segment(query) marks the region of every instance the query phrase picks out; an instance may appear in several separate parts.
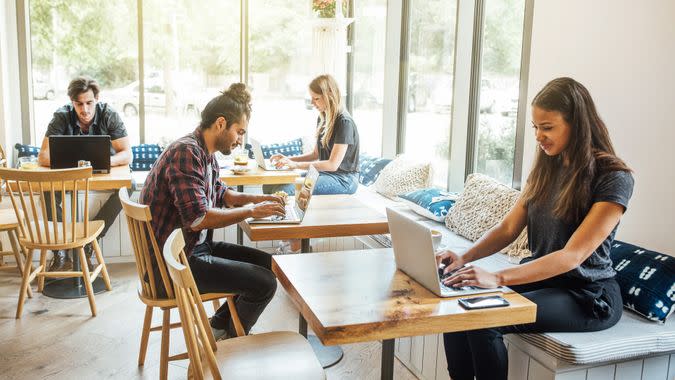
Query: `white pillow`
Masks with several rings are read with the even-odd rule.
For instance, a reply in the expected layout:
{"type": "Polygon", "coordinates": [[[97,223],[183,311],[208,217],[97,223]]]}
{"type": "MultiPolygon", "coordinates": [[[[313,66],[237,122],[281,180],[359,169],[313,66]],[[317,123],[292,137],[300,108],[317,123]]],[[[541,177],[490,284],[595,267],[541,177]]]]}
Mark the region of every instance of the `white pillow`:
{"type": "MultiPolygon", "coordinates": [[[[452,231],[472,241],[476,241],[486,232],[500,222],[520,197],[520,192],[502,184],[483,174],[475,173],[469,175],[465,183],[464,190],[455,204],[448,213],[445,220],[446,226],[452,231]]],[[[531,254],[527,248],[527,235],[525,229],[516,240],[506,248],[506,253],[511,256],[520,257],[530,256],[531,254]]]]}
{"type": "Polygon", "coordinates": [[[401,194],[407,193],[416,190],[430,187],[433,181],[432,163],[416,160],[408,157],[404,155],[400,155],[383,168],[373,185],[376,191],[381,194],[392,199],[401,194]]]}

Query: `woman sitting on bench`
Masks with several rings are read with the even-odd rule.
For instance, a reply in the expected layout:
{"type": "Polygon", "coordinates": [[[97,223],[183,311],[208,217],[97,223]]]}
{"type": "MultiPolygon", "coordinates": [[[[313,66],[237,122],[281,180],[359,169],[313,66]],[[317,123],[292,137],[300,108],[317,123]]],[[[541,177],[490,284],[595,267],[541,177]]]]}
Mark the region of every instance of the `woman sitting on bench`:
{"type": "Polygon", "coordinates": [[[609,254],[617,227],[632,194],[634,181],[629,168],[615,154],[606,126],[597,113],[593,100],[585,87],[571,78],[558,78],[548,83],[532,100],[532,126],[539,147],[534,165],[521,197],[501,222],[490,230],[461,256],[451,251],[444,252],[439,259],[447,264],[445,271],[459,270],[444,282],[449,286],[477,286],[489,288],[504,285],[509,286],[537,305],[536,323],[443,334],[449,373],[453,380],[474,379],[506,379],[508,371],[507,351],[502,339],[504,333],[580,332],[604,330],[616,324],[622,315],[622,297],[609,254]],[[526,225],[528,229],[530,249],[534,255],[519,266],[493,273],[466,264],[500,251],[517,238],[526,225]]]}
{"type": "MultiPolygon", "coordinates": [[[[313,105],[319,112],[316,133],[316,146],[312,152],[300,156],[288,157],[277,153],[271,157],[271,161],[278,167],[287,167],[291,169],[308,169],[311,164],[320,172],[313,194],[319,195],[336,194],[352,194],[356,192],[358,185],[359,141],[359,135],[356,124],[347,110],[343,108],[341,95],[337,83],[333,77],[326,74],[314,78],[309,85],[309,91],[313,105]]],[[[263,192],[268,194],[283,190],[290,195],[294,194],[295,188],[293,184],[285,185],[263,185],[263,192]]],[[[278,252],[300,251],[300,240],[281,243],[278,252]]]]}

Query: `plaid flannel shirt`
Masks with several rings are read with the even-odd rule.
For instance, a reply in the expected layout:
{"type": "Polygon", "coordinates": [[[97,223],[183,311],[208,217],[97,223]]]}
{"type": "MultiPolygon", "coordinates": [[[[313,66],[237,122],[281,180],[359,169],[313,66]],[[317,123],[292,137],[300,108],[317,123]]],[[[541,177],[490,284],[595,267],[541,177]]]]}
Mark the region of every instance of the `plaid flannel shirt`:
{"type": "MultiPolygon", "coordinates": [[[[152,228],[161,250],[166,240],[175,228],[182,228],[186,244],[185,251],[189,257],[200,239],[201,231],[192,231],[191,226],[200,222],[205,216],[208,209],[212,207],[224,207],[224,196],[227,189],[224,183],[220,180],[218,163],[214,155],[208,153],[200,130],[196,128],[194,132],[179,139],[166,148],[150,171],[140,195],[140,203],[149,205],[152,216],[152,228]]],[[[212,240],[212,230],[207,230],[206,242],[212,240]]]]}

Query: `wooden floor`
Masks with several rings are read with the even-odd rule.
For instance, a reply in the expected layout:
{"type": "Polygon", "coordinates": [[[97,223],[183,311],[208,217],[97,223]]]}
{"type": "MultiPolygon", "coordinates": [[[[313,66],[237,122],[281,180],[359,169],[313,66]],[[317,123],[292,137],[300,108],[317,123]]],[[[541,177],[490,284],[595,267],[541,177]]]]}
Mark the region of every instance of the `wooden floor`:
{"type": "MultiPolygon", "coordinates": [[[[159,372],[159,333],[151,333],[145,367],[137,367],[137,360],[144,307],[136,297],[137,276],[134,263],[108,265],[114,290],[96,295],[98,317],[91,317],[87,299],[65,300],[49,298],[35,292],[34,298],[26,301],[22,320],[14,319],[17,303],[20,280],[16,272],[0,271],[0,379],[157,379],[159,372]]],[[[341,362],[327,370],[327,379],[379,379],[381,350],[379,342],[343,346],[346,355],[341,362]]],[[[280,285],[275,297],[252,330],[252,333],[285,330],[297,331],[298,315],[283,289],[280,285]]],[[[172,332],[172,354],[184,350],[183,339],[179,328],[172,332]]],[[[395,366],[395,379],[407,380],[416,378],[396,359],[395,366]]],[[[169,364],[169,379],[183,379],[187,376],[183,369],[169,364]]],[[[155,312],[154,323],[160,323],[160,313],[155,312]]],[[[210,303],[207,307],[207,314],[212,314],[210,303]]],[[[172,317],[172,321],[178,320],[177,311],[172,317]]]]}

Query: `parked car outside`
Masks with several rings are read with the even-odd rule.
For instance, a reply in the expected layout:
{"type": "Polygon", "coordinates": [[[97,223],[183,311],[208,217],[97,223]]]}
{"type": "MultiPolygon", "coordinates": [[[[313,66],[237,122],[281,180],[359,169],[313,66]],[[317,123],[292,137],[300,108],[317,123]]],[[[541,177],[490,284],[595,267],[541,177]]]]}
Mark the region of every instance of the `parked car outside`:
{"type": "MultiPolygon", "coordinates": [[[[118,110],[122,111],[126,117],[133,117],[138,115],[139,107],[139,81],[135,81],[123,87],[106,91],[106,97],[111,104],[118,110]]],[[[165,112],[167,99],[165,90],[162,81],[156,80],[145,81],[145,103],[146,111],[155,112],[165,112]]],[[[193,94],[174,90],[175,111],[190,115],[199,115],[200,109],[193,94]]]]}
{"type": "Polygon", "coordinates": [[[41,99],[50,100],[54,99],[55,95],[55,91],[53,86],[49,83],[39,79],[38,79],[33,82],[33,99],[41,99]]]}

